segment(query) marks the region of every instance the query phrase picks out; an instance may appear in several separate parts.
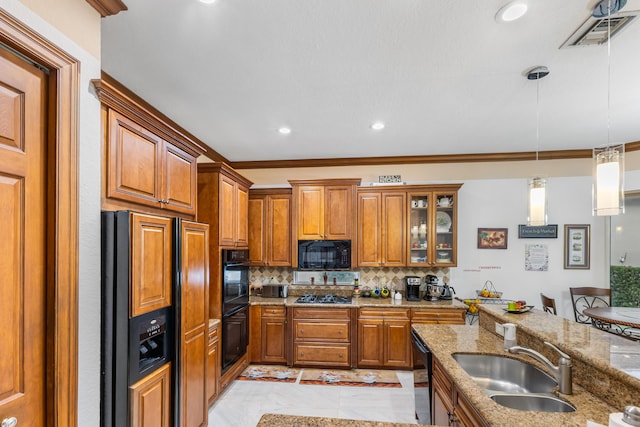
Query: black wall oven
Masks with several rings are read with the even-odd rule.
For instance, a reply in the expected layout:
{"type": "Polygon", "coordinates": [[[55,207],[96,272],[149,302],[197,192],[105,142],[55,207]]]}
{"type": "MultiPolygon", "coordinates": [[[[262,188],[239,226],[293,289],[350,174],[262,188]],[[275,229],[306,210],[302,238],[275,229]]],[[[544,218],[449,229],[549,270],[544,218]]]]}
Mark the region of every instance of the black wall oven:
{"type": "Polygon", "coordinates": [[[246,353],[248,342],[248,329],[249,325],[248,318],[249,294],[249,250],[232,250],[222,249],[222,256],[222,338],[222,349],[221,354],[222,372],[224,372],[246,353]]]}

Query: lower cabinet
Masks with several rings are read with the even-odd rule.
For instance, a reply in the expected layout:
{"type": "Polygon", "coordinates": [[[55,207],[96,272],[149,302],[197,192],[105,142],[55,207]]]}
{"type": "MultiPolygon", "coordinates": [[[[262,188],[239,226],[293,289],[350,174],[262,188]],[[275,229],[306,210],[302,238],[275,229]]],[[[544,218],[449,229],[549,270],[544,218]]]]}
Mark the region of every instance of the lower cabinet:
{"type": "Polygon", "coordinates": [[[433,397],[433,421],[435,425],[448,426],[473,427],[484,427],[488,425],[477,412],[462,393],[459,392],[450,378],[444,371],[437,359],[433,357],[433,372],[431,392],[433,397]]]}
{"type": "Polygon", "coordinates": [[[287,308],[283,305],[260,305],[251,307],[250,322],[250,359],[252,363],[280,364],[284,365],[288,363],[287,354],[287,308]]]}
{"type": "Polygon", "coordinates": [[[357,363],[358,367],[403,368],[411,368],[410,309],[393,309],[361,308],[358,314],[358,352],[357,363]]]}
{"type": "Polygon", "coordinates": [[[131,386],[129,391],[131,408],[130,415],[130,425],[138,427],[168,427],[172,425],[170,406],[171,404],[171,364],[167,363],[156,371],[143,378],[131,386]]]}
{"type": "Polygon", "coordinates": [[[354,354],[351,350],[354,323],[352,319],[353,314],[351,308],[293,308],[291,312],[292,322],[292,361],[294,366],[311,366],[350,368],[354,366],[352,358],[354,354]]]}
{"type": "Polygon", "coordinates": [[[207,400],[209,405],[213,404],[218,396],[219,390],[220,360],[219,325],[215,325],[209,329],[208,338],[207,367],[206,375],[207,379],[207,400]]]}

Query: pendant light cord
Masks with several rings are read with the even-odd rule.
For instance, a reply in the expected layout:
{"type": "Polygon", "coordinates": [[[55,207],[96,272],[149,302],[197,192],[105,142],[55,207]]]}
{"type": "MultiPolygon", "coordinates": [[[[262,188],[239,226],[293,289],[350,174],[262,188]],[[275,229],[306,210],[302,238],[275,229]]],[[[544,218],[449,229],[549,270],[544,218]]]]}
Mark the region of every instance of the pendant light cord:
{"type": "Polygon", "coordinates": [[[607,144],[609,147],[611,143],[610,132],[611,124],[610,101],[610,91],[611,81],[611,6],[612,0],[608,0],[607,21],[607,32],[608,30],[607,43],[608,72],[607,83],[608,87],[607,88],[607,144]]]}
{"type": "Polygon", "coordinates": [[[540,77],[538,74],[537,84],[536,105],[536,162],[538,161],[539,155],[539,123],[540,119],[539,98],[539,93],[540,77]]]}

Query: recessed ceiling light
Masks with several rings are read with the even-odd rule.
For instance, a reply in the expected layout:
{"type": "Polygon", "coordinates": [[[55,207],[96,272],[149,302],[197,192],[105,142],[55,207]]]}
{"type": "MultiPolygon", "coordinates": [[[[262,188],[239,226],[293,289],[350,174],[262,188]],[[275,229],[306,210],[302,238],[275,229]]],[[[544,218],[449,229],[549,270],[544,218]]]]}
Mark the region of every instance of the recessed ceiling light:
{"type": "Polygon", "coordinates": [[[385,124],[382,122],[379,121],[377,122],[372,123],[371,128],[371,129],[376,130],[376,131],[381,130],[385,128],[385,124]]]}
{"type": "Polygon", "coordinates": [[[205,4],[211,4],[215,2],[217,0],[201,0],[199,1],[205,4]]]}
{"type": "Polygon", "coordinates": [[[510,22],[518,19],[525,15],[528,9],[528,7],[526,3],[522,1],[513,1],[503,6],[497,13],[496,16],[496,22],[510,22]]]}
{"type": "Polygon", "coordinates": [[[291,129],[288,127],[283,126],[278,129],[278,131],[280,134],[287,135],[291,133],[291,129]]]}

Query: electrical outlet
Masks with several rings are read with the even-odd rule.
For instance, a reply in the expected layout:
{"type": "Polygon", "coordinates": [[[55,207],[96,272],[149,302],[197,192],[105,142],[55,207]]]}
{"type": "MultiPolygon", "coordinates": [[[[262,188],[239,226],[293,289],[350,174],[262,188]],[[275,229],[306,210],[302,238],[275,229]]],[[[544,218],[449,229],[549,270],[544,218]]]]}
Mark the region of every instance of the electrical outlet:
{"type": "Polygon", "coordinates": [[[504,327],[502,324],[496,323],[495,324],[495,330],[498,335],[503,336],[504,336],[504,327]]]}

